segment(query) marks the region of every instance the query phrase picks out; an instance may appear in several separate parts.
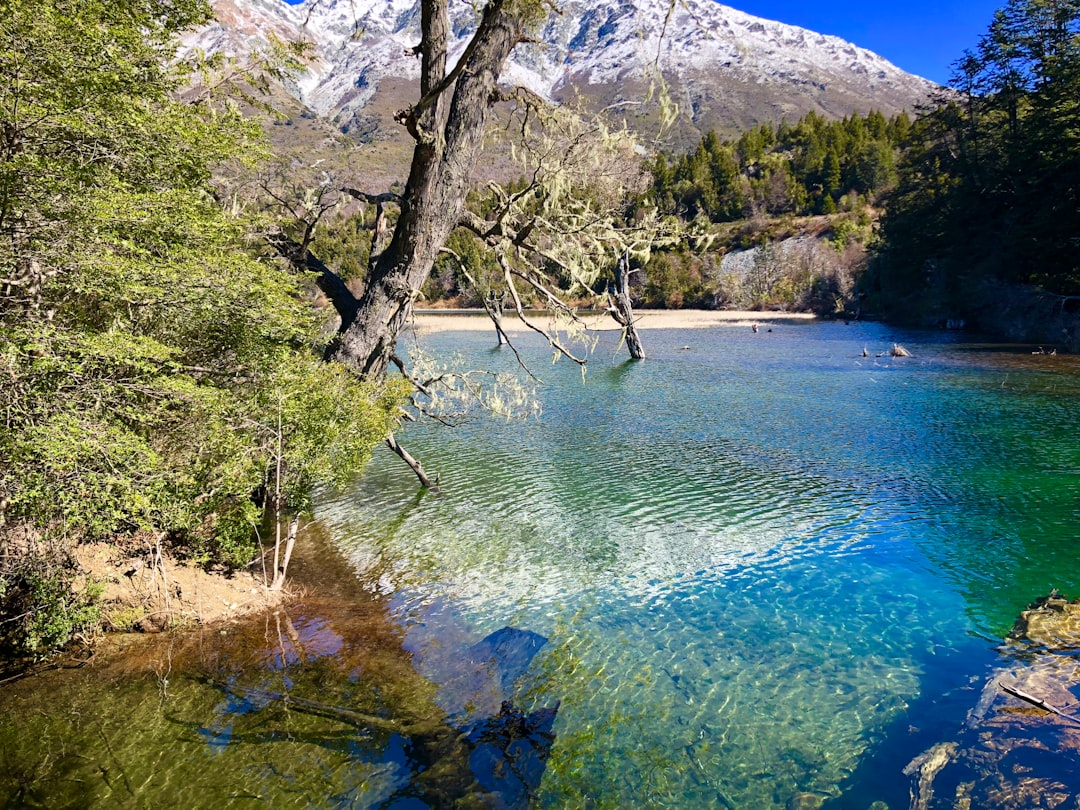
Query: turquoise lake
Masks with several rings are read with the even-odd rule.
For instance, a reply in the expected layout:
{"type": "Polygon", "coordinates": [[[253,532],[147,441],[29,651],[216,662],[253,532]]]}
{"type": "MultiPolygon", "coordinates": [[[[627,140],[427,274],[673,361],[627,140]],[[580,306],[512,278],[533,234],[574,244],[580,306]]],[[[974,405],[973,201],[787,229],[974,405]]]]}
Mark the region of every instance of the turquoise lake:
{"type": "MultiPolygon", "coordinates": [[[[542,416],[521,422],[483,418],[452,430],[428,425],[408,428],[408,448],[441,476],[443,495],[418,498],[412,473],[386,453],[353,492],[325,501],[317,512],[361,575],[387,594],[419,660],[442,639],[478,637],[505,625],[537,632],[550,640],[529,671],[523,694],[537,705],[561,700],[555,745],[536,799],[539,806],[686,806],[783,807],[793,795],[808,792],[863,808],[875,800],[906,807],[905,763],[960,724],[995,662],[995,649],[1023,607],[1052,588],[1080,596],[1076,550],[1080,532],[1080,383],[1076,360],[973,344],[952,333],[898,331],[874,324],[780,322],[755,334],[748,327],[646,331],[647,362],[626,363],[611,337],[597,348],[585,379],[565,360],[551,366],[547,347],[529,344],[522,350],[541,379],[542,416]],[[911,358],[875,357],[896,342],[910,349],[911,358]]],[[[514,367],[487,332],[426,337],[433,353],[460,353],[464,367],[514,367]]]]}
{"type": "MultiPolygon", "coordinates": [[[[54,673],[0,692],[0,806],[720,808],[905,808],[909,802],[906,764],[934,744],[953,737],[1002,659],[1000,645],[1022,608],[1053,588],[1080,597],[1080,360],[983,343],[956,333],[899,330],[877,324],[779,321],[752,332],[747,325],[643,332],[649,360],[632,364],[606,332],[584,375],[532,336],[518,347],[538,377],[542,414],[516,421],[481,414],[452,429],[427,422],[408,426],[398,437],[441,483],[441,493],[421,493],[411,472],[384,447],[352,489],[320,495],[299,571],[308,594],[288,610],[227,630],[166,637],[124,663],[92,673],[54,673]],[[543,753],[524,752],[484,724],[493,715],[546,722],[543,753]],[[527,649],[479,687],[485,644],[508,626],[527,649]],[[472,787],[443,791],[453,780],[502,779],[519,767],[518,788],[487,805],[472,787]],[[893,342],[914,356],[888,357],[893,342]],[[284,704],[285,693],[310,703],[284,704]]],[[[515,357],[486,331],[434,334],[420,339],[430,352],[470,367],[515,371],[515,357]]]]}

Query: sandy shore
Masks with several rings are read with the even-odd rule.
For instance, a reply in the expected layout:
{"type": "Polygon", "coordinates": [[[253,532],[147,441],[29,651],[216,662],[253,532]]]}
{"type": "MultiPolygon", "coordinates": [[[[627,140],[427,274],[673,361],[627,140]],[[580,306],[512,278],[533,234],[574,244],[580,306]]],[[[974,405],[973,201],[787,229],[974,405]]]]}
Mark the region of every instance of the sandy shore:
{"type": "MultiPolygon", "coordinates": [[[[767,324],[780,321],[813,320],[815,316],[802,313],[691,310],[636,310],[640,330],[657,329],[684,329],[722,327],[749,327],[755,323],[767,324]]],[[[414,319],[415,328],[421,332],[472,331],[484,331],[493,329],[491,322],[482,310],[423,310],[415,312],[414,319]]],[[[615,330],[619,327],[606,313],[595,313],[582,316],[591,330],[615,330]]],[[[506,313],[503,320],[504,329],[511,334],[529,330],[514,313],[506,313]]],[[[548,324],[548,317],[544,312],[535,316],[535,324],[543,328],[548,324]]]]}

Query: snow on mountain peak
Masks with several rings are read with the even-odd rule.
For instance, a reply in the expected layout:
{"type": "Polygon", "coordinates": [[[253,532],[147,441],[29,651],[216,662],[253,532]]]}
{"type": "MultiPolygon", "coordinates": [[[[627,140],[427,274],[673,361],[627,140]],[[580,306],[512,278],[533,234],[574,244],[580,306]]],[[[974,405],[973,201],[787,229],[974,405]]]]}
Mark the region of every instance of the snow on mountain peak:
{"type": "MultiPolygon", "coordinates": [[[[799,117],[811,108],[834,116],[874,107],[890,114],[923,100],[933,89],[932,83],[903,72],[880,56],[838,38],[755,17],[712,0],[679,0],[672,9],[668,0],[618,0],[604,7],[582,0],[562,0],[559,15],[551,15],[534,42],[517,47],[502,75],[505,82],[520,84],[551,100],[583,91],[618,97],[626,86],[645,81],[654,62],[685,98],[691,118],[708,117],[742,126],[757,120],[799,117]]],[[[218,20],[190,40],[204,49],[238,54],[268,32],[287,40],[312,41],[317,58],[294,88],[301,101],[319,113],[338,116],[364,109],[385,79],[417,80],[420,61],[410,52],[420,38],[420,0],[309,0],[293,7],[282,0],[214,0],[218,20]]],[[[478,14],[470,0],[451,0],[452,58],[460,54],[476,25],[478,14]]]]}

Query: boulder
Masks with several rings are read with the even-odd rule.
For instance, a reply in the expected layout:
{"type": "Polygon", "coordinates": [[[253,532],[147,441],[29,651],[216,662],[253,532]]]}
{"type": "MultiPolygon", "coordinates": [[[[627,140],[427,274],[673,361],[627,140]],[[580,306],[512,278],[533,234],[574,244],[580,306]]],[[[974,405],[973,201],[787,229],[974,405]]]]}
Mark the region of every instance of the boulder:
{"type": "Polygon", "coordinates": [[[1009,635],[1010,640],[1016,642],[1028,642],[1044,647],[1050,651],[1080,650],[1080,599],[1069,600],[1053,590],[1050,595],[1038,599],[1022,612],[1009,635]]]}

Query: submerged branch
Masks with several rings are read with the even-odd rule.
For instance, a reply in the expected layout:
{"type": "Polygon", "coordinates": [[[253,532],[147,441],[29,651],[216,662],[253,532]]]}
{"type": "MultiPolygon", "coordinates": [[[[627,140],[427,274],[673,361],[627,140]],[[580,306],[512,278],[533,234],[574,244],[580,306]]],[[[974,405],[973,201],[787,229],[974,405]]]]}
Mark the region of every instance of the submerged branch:
{"type": "Polygon", "coordinates": [[[413,471],[424,488],[438,492],[439,488],[438,475],[433,482],[427,475],[419,461],[409,454],[407,450],[398,443],[393,433],[387,435],[386,442],[387,446],[397,454],[413,471]]]}
{"type": "Polygon", "coordinates": [[[1080,718],[1069,714],[1058,708],[1049,704],[1044,700],[1023,691],[1018,688],[1007,685],[1003,683],[999,683],[1000,688],[1007,693],[1043,710],[1060,717],[1075,724],[1080,725],[1080,718]]]}
{"type": "Polygon", "coordinates": [[[308,699],[296,697],[286,692],[276,692],[232,684],[209,677],[205,682],[219,689],[230,692],[239,697],[247,699],[254,698],[263,701],[280,703],[301,712],[337,720],[361,728],[372,728],[397,733],[405,731],[402,724],[390,718],[384,718],[308,699]]]}

